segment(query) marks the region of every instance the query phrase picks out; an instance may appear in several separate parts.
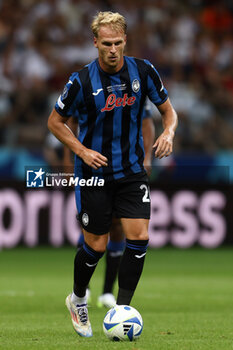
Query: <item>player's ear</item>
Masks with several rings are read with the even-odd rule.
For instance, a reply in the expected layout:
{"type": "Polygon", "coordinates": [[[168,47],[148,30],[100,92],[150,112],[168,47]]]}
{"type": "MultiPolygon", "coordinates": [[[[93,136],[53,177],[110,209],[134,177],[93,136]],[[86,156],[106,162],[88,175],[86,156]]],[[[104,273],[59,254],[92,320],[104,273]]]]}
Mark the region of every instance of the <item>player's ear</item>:
{"type": "Polygon", "coordinates": [[[95,47],[97,48],[97,38],[95,36],[93,42],[95,47]]]}
{"type": "Polygon", "coordinates": [[[127,35],[125,33],[124,38],[124,44],[128,43],[127,42],[127,35]]]}
{"type": "Polygon", "coordinates": [[[127,36],[125,34],[124,39],[124,50],[125,52],[125,48],[127,41],[127,36]]]}

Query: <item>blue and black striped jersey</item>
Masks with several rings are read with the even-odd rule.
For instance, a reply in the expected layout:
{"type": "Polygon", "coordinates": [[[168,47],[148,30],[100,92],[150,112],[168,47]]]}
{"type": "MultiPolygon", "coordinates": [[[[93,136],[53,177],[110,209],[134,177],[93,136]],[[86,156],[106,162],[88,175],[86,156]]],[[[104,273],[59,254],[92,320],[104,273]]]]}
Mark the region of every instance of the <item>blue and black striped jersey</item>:
{"type": "Polygon", "coordinates": [[[114,74],[109,74],[103,71],[100,67],[97,59],[93,61],[78,72],[72,74],[68,82],[65,86],[63,93],[58,99],[55,106],[56,111],[61,115],[65,117],[73,116],[78,118],[78,121],[80,130],[78,138],[81,143],[86,147],[99,152],[108,158],[108,166],[95,170],[88,166],[77,156],[75,160],[75,172],[77,176],[86,178],[93,176],[99,176],[109,180],[114,179],[119,179],[129,175],[143,171],[144,149],[141,129],[144,103],[147,95],[155,105],[159,105],[165,102],[168,96],[164,86],[157,71],[149,61],[130,57],[124,55],[124,64],[121,70],[114,74]]]}

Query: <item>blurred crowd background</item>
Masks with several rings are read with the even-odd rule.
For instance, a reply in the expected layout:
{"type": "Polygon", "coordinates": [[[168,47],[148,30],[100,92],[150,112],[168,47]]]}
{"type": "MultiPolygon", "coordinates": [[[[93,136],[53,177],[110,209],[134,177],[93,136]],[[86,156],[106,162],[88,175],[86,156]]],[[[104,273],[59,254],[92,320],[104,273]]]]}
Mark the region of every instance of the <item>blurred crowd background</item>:
{"type": "MultiPolygon", "coordinates": [[[[118,11],[126,17],[128,25],[127,55],[149,59],[159,71],[180,120],[175,143],[175,157],[182,159],[196,158],[201,162],[209,159],[217,165],[233,165],[233,1],[195,0],[29,0],[0,0],[0,173],[2,177],[20,177],[25,172],[22,166],[45,162],[44,151],[48,138],[47,119],[70,74],[97,57],[97,52],[93,45],[93,38],[90,26],[93,16],[100,10],[118,11]]],[[[160,131],[161,121],[157,112],[153,110],[157,135],[160,131]]]]}

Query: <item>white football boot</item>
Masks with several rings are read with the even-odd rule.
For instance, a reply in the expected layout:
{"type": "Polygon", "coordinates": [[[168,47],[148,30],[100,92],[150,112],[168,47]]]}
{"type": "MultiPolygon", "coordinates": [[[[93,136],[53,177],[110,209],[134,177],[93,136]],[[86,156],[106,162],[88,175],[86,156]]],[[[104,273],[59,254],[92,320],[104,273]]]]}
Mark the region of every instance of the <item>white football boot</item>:
{"type": "Polygon", "coordinates": [[[71,295],[72,294],[68,295],[65,302],[67,307],[70,312],[72,323],[75,330],[80,336],[85,337],[92,337],[93,335],[91,325],[88,316],[88,311],[87,306],[86,304],[79,306],[77,306],[71,302],[71,295]]]}
{"type": "Polygon", "coordinates": [[[111,293],[107,293],[100,295],[98,299],[97,306],[99,307],[103,307],[103,306],[110,309],[111,308],[115,306],[116,304],[116,300],[113,294],[111,293]]]}

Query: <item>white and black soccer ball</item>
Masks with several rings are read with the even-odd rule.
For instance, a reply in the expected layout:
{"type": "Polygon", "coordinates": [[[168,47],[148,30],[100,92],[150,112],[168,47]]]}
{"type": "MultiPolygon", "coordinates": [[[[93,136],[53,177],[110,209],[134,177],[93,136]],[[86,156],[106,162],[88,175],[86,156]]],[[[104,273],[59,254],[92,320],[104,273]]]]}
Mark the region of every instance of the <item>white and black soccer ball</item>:
{"type": "Polygon", "coordinates": [[[119,341],[126,340],[133,341],[137,339],[141,335],[143,328],[143,321],[141,316],[139,312],[134,308],[130,306],[126,305],[117,305],[109,310],[105,316],[103,323],[103,329],[106,336],[110,339],[114,341],[119,341]]]}

